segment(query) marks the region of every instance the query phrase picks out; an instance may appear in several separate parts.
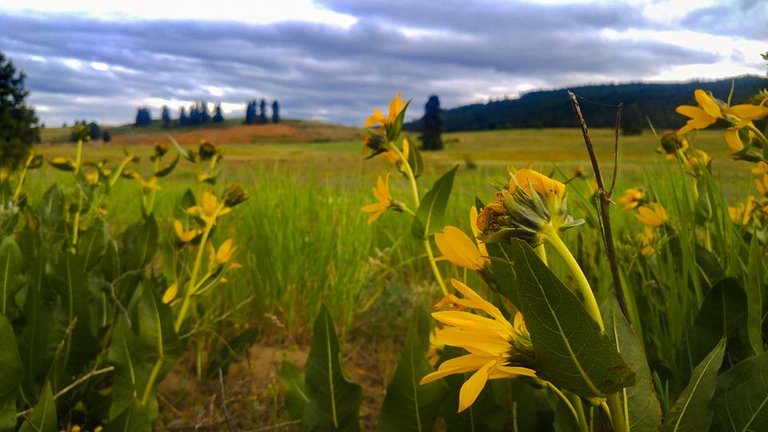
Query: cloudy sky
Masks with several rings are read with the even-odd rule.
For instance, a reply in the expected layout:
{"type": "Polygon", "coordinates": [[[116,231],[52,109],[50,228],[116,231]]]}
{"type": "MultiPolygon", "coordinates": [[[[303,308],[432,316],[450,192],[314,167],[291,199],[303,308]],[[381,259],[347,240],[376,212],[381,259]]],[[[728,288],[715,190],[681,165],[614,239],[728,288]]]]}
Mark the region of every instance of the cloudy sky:
{"type": "Polygon", "coordinates": [[[131,122],[138,106],[149,105],[157,117],[162,104],[176,109],[196,101],[221,102],[226,116],[242,116],[246,100],[257,98],[279,99],[284,117],[320,120],[360,125],[374,106],[384,106],[398,90],[415,103],[410,116],[419,116],[428,95],[439,94],[443,108],[518,95],[522,92],[590,83],[711,79],[744,74],[766,74],[766,66],[759,54],[768,51],[768,0],[613,0],[573,1],[551,0],[268,0],[198,2],[86,0],[0,0],[0,50],[26,73],[30,99],[42,120],[52,126],[82,118],[112,124],[131,122]]]}

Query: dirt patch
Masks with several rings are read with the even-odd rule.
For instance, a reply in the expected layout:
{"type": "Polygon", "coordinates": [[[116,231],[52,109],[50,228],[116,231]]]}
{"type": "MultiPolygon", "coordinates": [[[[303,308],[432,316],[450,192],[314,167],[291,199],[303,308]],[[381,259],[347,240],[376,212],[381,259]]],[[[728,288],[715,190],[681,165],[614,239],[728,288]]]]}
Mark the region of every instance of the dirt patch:
{"type": "MultiPolygon", "coordinates": [[[[183,145],[190,145],[197,144],[201,140],[207,140],[217,144],[238,144],[259,142],[264,140],[297,139],[301,137],[302,133],[299,129],[287,124],[266,124],[262,125],[245,125],[229,127],[202,129],[183,131],[173,130],[173,135],[177,142],[183,145]]],[[[149,145],[166,138],[164,133],[145,133],[137,132],[114,136],[112,143],[118,145],[149,145]]]]}

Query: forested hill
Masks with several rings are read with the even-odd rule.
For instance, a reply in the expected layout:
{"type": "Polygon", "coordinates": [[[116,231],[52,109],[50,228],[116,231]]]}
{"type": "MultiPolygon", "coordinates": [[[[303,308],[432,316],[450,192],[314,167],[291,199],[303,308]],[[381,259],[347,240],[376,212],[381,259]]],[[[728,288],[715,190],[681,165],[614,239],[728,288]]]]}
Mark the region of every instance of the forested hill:
{"type": "MultiPolygon", "coordinates": [[[[593,85],[569,88],[578,96],[581,108],[590,127],[613,127],[616,116],[616,106],[623,102],[625,111],[632,105],[636,105],[644,116],[648,116],[657,129],[671,129],[680,127],[687,119],[675,112],[675,107],[682,104],[695,105],[694,91],[700,88],[711,92],[718,98],[726,100],[731,89],[732,79],[724,79],[717,81],[674,83],[638,83],[611,85],[593,85]]],[[[547,91],[536,91],[525,94],[518,99],[496,101],[483,104],[468,105],[442,111],[443,131],[453,131],[524,128],[576,127],[575,117],[567,96],[567,89],[547,91]]],[[[744,76],[733,79],[734,87],[733,103],[739,103],[768,86],[768,79],[756,76],[744,76]]],[[[407,130],[421,130],[421,120],[406,124],[407,130]]]]}

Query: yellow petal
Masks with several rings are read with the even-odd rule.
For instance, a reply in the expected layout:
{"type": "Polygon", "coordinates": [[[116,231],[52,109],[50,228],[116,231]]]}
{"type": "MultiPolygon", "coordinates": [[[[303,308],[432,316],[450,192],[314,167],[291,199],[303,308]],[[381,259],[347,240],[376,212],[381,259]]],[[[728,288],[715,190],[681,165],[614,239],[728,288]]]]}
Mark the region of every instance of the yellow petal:
{"type": "Polygon", "coordinates": [[[365,122],[364,125],[365,128],[369,128],[378,124],[384,124],[386,121],[386,117],[376,108],[374,108],[373,113],[365,122]]]}
{"type": "MultiPolygon", "coordinates": [[[[528,169],[522,169],[515,172],[515,178],[517,185],[518,185],[530,193],[529,186],[531,187],[542,196],[546,197],[555,196],[562,196],[565,190],[565,185],[558,181],[550,178],[534,170],[528,169]]],[[[514,190],[512,183],[509,188],[510,190],[514,190]]]]}
{"type": "Polygon", "coordinates": [[[474,402],[484,387],[489,377],[489,371],[496,363],[496,361],[490,361],[483,366],[475,373],[462,385],[459,396],[459,407],[458,412],[462,412],[474,403],[474,402]]]}
{"type": "Polygon", "coordinates": [[[469,287],[458,280],[452,278],[451,282],[454,288],[455,288],[465,297],[477,303],[479,308],[501,323],[508,325],[510,325],[506,319],[501,313],[499,309],[491,303],[482,298],[482,297],[469,287]]]}
{"type": "Polygon", "coordinates": [[[735,152],[741,151],[744,147],[739,135],[738,129],[734,128],[728,128],[724,134],[725,140],[730,149],[735,152]]]}
{"type": "Polygon", "coordinates": [[[389,108],[388,117],[387,119],[390,124],[394,123],[395,120],[403,109],[404,109],[405,105],[402,100],[400,91],[398,92],[394,98],[390,101],[389,108]]]}
{"type": "Polygon", "coordinates": [[[427,375],[421,379],[420,384],[426,384],[437,380],[449,375],[468,372],[475,371],[493,359],[492,357],[481,357],[470,354],[450,359],[444,362],[439,366],[438,370],[427,375]]]}
{"type": "Polygon", "coordinates": [[[443,233],[435,233],[435,241],[439,249],[445,258],[455,265],[476,271],[481,270],[488,259],[483,257],[473,241],[460,230],[452,226],[446,226],[443,233]]]}
{"type": "Polygon", "coordinates": [[[410,144],[407,138],[403,138],[402,147],[402,153],[405,160],[408,160],[410,149],[410,144]]]}
{"type": "Polygon", "coordinates": [[[697,89],[694,95],[697,102],[706,113],[712,117],[717,118],[723,117],[720,106],[711,96],[710,94],[701,89],[697,89]]]}
{"type": "Polygon", "coordinates": [[[748,104],[740,104],[732,107],[728,109],[728,114],[731,114],[743,120],[758,120],[768,115],[768,108],[761,106],[754,105],[748,104]]]}
{"type": "Polygon", "coordinates": [[[175,298],[178,292],[178,284],[174,283],[166,289],[165,293],[163,294],[162,301],[165,304],[170,304],[175,298]]]}

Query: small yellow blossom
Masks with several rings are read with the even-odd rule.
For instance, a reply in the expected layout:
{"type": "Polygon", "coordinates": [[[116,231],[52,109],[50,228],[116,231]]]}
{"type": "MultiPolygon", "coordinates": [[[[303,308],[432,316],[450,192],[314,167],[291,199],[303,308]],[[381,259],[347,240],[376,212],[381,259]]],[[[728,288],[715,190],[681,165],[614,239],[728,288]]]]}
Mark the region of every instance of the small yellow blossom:
{"type": "Polygon", "coordinates": [[[218,250],[214,250],[213,246],[210,246],[209,253],[209,262],[210,266],[223,265],[230,261],[237,248],[233,246],[233,239],[228,239],[222,243],[218,250]]]}
{"type": "Polygon", "coordinates": [[[400,91],[391,101],[389,105],[388,115],[386,116],[377,109],[379,108],[374,108],[373,114],[365,121],[364,127],[367,128],[377,125],[385,127],[391,126],[395,121],[399,115],[406,107],[406,103],[402,100],[400,91]]]}
{"type": "Polygon", "coordinates": [[[195,216],[199,217],[208,224],[213,224],[219,216],[225,215],[231,211],[231,208],[227,207],[222,203],[219,203],[215,195],[207,191],[203,195],[202,204],[191,207],[186,210],[186,213],[195,216]]]}
{"type": "Polygon", "coordinates": [[[768,173],[767,173],[762,176],[762,178],[756,179],[754,180],[755,186],[759,194],[766,198],[768,198],[768,173]]]}
{"type": "MultiPolygon", "coordinates": [[[[397,164],[401,161],[400,157],[395,150],[391,149],[383,153],[382,153],[388,161],[392,164],[397,164]]],[[[402,153],[403,157],[407,162],[409,155],[410,149],[410,145],[408,140],[405,137],[402,141],[402,153]]]]}
{"type": "Polygon", "coordinates": [[[645,196],[645,192],[642,188],[638,187],[639,188],[631,188],[626,190],[623,196],[618,199],[617,202],[622,205],[625,211],[630,211],[638,207],[642,203],[645,196]]]}
{"type": "Polygon", "coordinates": [[[658,227],[664,224],[668,218],[666,211],[661,204],[655,202],[639,207],[637,210],[636,218],[644,225],[654,227],[658,227]]]}
{"type": "Polygon", "coordinates": [[[379,176],[377,180],[377,185],[372,190],[378,202],[366,205],[362,209],[363,212],[370,213],[374,213],[368,218],[367,223],[371,224],[375,221],[393,205],[393,200],[389,190],[388,180],[389,182],[389,173],[384,177],[379,176]]]}
{"type": "Polygon", "coordinates": [[[435,241],[439,249],[443,255],[442,259],[446,259],[455,265],[471,270],[478,271],[482,270],[484,266],[490,262],[486,252],[484,256],[475,244],[464,232],[457,228],[452,226],[446,226],[442,233],[435,233],[435,241]]]}
{"type": "Polygon", "coordinates": [[[683,105],[676,107],[676,112],[690,118],[686,124],[676,132],[679,136],[695,129],[705,129],[716,122],[718,118],[722,118],[722,113],[721,106],[712,98],[710,94],[698,88],[693,94],[698,106],[683,105]]]}
{"type": "Polygon", "coordinates": [[[755,201],[754,197],[750,195],[745,202],[739,204],[735,207],[731,206],[728,207],[729,215],[732,221],[736,224],[742,226],[748,225],[755,207],[755,201]]]}
{"type": "Polygon", "coordinates": [[[99,172],[97,171],[90,171],[90,172],[84,175],[87,184],[91,185],[95,185],[98,184],[99,178],[99,172]]]}
{"type": "Polygon", "coordinates": [[[158,183],[157,177],[153,176],[146,182],[138,172],[132,171],[131,175],[142,187],[145,190],[153,190],[158,191],[162,189],[158,183]]]}
{"type": "Polygon", "coordinates": [[[469,287],[453,278],[452,284],[465,298],[455,297],[454,301],[465,307],[485,312],[490,318],[465,311],[441,311],[432,313],[433,318],[447,326],[437,332],[435,343],[459,347],[467,350],[469,354],[445,361],[439,366],[438,370],[423,377],[420,383],[424,384],[435,381],[449,375],[475,372],[462,386],[459,395],[459,412],[463,411],[473,404],[489,379],[514,378],[520,376],[536,377],[536,371],[522,365],[533,363],[534,353],[530,338],[521,314],[515,314],[514,323],[509,323],[497,307],[485,300],[469,287]]]}
{"type": "Polygon", "coordinates": [[[655,234],[653,228],[649,226],[645,226],[642,234],[637,237],[640,241],[641,247],[641,254],[645,256],[651,256],[657,252],[654,246],[655,238],[655,234]]]}
{"type": "Polygon", "coordinates": [[[184,229],[182,223],[178,220],[174,220],[173,225],[176,235],[180,242],[185,243],[189,242],[197,236],[197,231],[193,230],[188,231],[184,229]]]}
{"type": "Polygon", "coordinates": [[[522,169],[516,171],[514,177],[510,180],[508,188],[513,191],[517,185],[530,194],[535,191],[544,198],[557,197],[562,197],[565,191],[565,185],[562,183],[538,172],[530,169],[522,169]]]}
{"type": "Polygon", "coordinates": [[[170,304],[176,297],[178,293],[178,285],[176,282],[167,288],[162,297],[162,302],[165,304],[170,304]]]}

